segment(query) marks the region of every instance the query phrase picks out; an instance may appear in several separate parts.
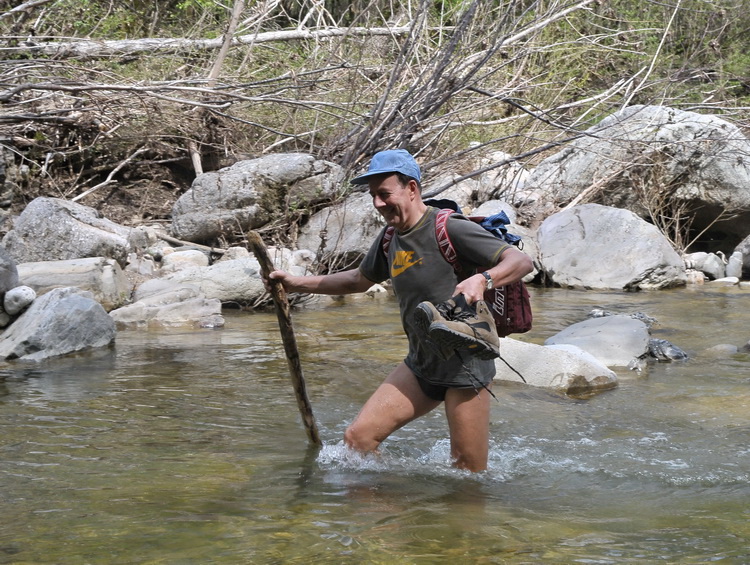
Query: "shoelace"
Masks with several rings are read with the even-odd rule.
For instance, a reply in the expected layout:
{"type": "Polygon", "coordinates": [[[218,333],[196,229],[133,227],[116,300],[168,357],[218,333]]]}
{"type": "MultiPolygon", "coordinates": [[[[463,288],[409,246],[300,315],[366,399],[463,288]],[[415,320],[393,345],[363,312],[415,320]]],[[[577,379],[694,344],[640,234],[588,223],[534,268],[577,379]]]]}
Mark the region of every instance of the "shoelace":
{"type": "Polygon", "coordinates": [[[463,309],[460,307],[456,307],[452,312],[452,320],[462,322],[470,318],[475,317],[475,314],[468,309],[463,309]]]}
{"type": "Polygon", "coordinates": [[[456,354],[461,362],[463,368],[469,376],[472,381],[472,385],[476,394],[479,395],[480,391],[477,385],[488,392],[495,401],[499,402],[499,400],[493,392],[473,375],[470,370],[467,366],[463,358],[458,350],[456,350],[456,354]]]}
{"type": "Polygon", "coordinates": [[[450,305],[446,302],[435,304],[435,307],[439,313],[442,317],[448,319],[452,319],[452,312],[455,307],[450,305]]]}

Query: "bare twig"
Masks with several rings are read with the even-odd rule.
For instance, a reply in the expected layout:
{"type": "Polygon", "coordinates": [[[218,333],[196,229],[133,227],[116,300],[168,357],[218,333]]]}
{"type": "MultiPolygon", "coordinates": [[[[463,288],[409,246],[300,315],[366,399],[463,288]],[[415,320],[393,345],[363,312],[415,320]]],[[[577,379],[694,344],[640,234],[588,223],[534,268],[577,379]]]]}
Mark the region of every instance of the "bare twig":
{"type": "MultiPolygon", "coordinates": [[[[556,8],[528,25],[524,23],[525,14],[520,16],[514,12],[514,3],[482,22],[493,21],[492,26],[479,40],[471,33],[480,8],[487,5],[479,0],[473,0],[467,6],[453,30],[451,39],[434,52],[415,82],[406,72],[412,72],[409,57],[414,51],[420,34],[413,31],[406,40],[389,76],[389,86],[385,88],[372,112],[354,128],[339,138],[338,144],[332,146],[332,151],[338,152],[343,145],[347,148],[341,161],[346,170],[352,168],[365,157],[384,147],[406,147],[412,145],[418,133],[429,127],[441,127],[444,122],[437,118],[449,101],[455,100],[458,95],[478,88],[479,75],[486,76],[494,72],[486,67],[495,55],[515,44],[527,41],[547,26],[568,16],[575,11],[585,9],[596,0],[583,0],[571,6],[556,8]],[[411,84],[399,90],[393,87],[396,83],[411,84]],[[440,122],[434,126],[428,122],[436,119],[440,122]],[[473,48],[488,43],[488,47],[481,49],[473,48]]],[[[501,97],[504,101],[513,101],[513,90],[511,86],[501,97]]],[[[413,27],[419,29],[415,20],[413,27]]]]}
{"type": "Polygon", "coordinates": [[[112,178],[126,165],[134,160],[139,154],[143,153],[148,149],[144,148],[141,148],[137,150],[126,159],[122,161],[110,172],[105,180],[71,199],[72,202],[76,202],[86,196],[103,187],[118,182],[112,178]]]}
{"type": "Polygon", "coordinates": [[[659,45],[655,53],[653,55],[648,70],[639,83],[631,92],[627,98],[622,103],[623,108],[629,105],[634,96],[644,87],[648,78],[651,74],[660,55],[665,42],[671,32],[671,28],[675,18],[680,10],[682,0],[677,0],[668,24],[663,31],[659,45]]]}
{"type": "Polygon", "coordinates": [[[593,183],[574,198],[566,205],[561,210],[566,210],[578,205],[578,204],[587,202],[594,196],[601,191],[606,189],[610,182],[623,174],[627,170],[633,167],[635,165],[628,163],[626,163],[612,173],[604,177],[593,183]]]}
{"type": "Polygon", "coordinates": [[[546,144],[523,153],[497,162],[460,176],[443,185],[424,193],[422,197],[430,198],[435,196],[455,185],[463,181],[514,162],[523,160],[558,147],[585,136],[581,133],[570,137],[546,144]]]}

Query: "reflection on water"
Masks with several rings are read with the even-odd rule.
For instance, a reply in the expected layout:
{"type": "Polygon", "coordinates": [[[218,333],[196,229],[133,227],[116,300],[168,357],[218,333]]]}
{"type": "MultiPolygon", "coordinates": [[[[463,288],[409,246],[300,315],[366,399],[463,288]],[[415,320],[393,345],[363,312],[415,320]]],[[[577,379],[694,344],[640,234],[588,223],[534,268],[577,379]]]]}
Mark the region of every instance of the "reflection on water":
{"type": "Polygon", "coordinates": [[[535,329],[522,338],[538,343],[597,307],[620,312],[640,311],[659,319],[653,335],[671,341],[692,355],[687,362],[651,365],[640,374],[619,370],[619,388],[583,401],[517,384],[497,383],[492,415],[490,469],[475,476],[451,468],[445,418],[439,409],[393,435],[378,456],[359,456],[341,446],[341,434],[366,398],[405,351],[395,302],[322,305],[293,314],[310,397],[325,445],[320,451],[309,447],[297,411],[274,315],[230,313],[224,330],[121,332],[113,349],[33,365],[7,364],[0,372],[0,563],[434,563],[452,559],[475,563],[539,563],[750,562],[749,355],[711,356],[704,350],[721,342],[742,346],[749,339],[746,295],[735,289],[697,289],[633,294],[580,292],[559,290],[534,291],[535,329]]]}

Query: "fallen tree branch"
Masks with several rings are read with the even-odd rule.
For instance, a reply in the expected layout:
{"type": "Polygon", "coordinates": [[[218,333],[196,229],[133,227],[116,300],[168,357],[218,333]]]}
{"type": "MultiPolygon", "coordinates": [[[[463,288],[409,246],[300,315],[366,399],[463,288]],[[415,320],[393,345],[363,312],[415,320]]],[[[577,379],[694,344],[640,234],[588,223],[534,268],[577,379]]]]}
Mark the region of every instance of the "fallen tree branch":
{"type": "Polygon", "coordinates": [[[31,0],[20,5],[15,7],[8,11],[0,14],[0,20],[10,17],[16,13],[25,12],[34,7],[48,3],[54,0],[31,0]]]}
{"type": "MultiPolygon", "coordinates": [[[[588,9],[588,5],[600,2],[600,0],[582,0],[576,4],[568,6],[525,27],[513,35],[504,38],[500,41],[499,46],[504,47],[518,43],[522,40],[527,38],[531,35],[538,32],[553,23],[568,16],[574,12],[583,9],[588,9]]],[[[486,56],[486,53],[495,48],[491,48],[486,51],[480,52],[464,59],[461,66],[466,67],[476,64],[476,61],[486,56]]]]}
{"type": "Polygon", "coordinates": [[[219,248],[211,247],[196,243],[178,239],[168,235],[160,231],[157,231],[157,237],[160,239],[169,243],[181,246],[194,248],[212,254],[223,255],[226,250],[219,248]]]}
{"type": "MultiPolygon", "coordinates": [[[[224,37],[213,39],[159,38],[149,38],[129,40],[80,40],[64,42],[50,42],[2,48],[0,52],[7,56],[26,54],[43,55],[57,59],[64,58],[91,59],[156,52],[169,52],[220,49],[224,42],[224,37]]],[[[402,36],[409,33],[409,27],[395,27],[373,28],[356,27],[354,28],[335,28],[316,30],[300,29],[265,32],[233,37],[230,46],[246,45],[279,41],[314,40],[336,37],[341,37],[346,35],[367,37],[378,36],[402,36]]]]}
{"type": "MultiPolygon", "coordinates": [[[[264,95],[254,96],[243,95],[236,92],[229,92],[226,87],[218,87],[213,88],[181,86],[175,84],[131,85],[82,83],[75,84],[67,83],[48,83],[25,83],[14,87],[0,93],[0,103],[9,102],[16,95],[22,92],[30,90],[76,93],[104,91],[132,93],[149,96],[170,102],[215,110],[228,108],[233,101],[260,103],[277,103],[310,108],[315,107],[331,107],[337,109],[343,106],[338,103],[334,103],[322,100],[296,100],[292,98],[281,98],[264,95]],[[219,100],[202,102],[194,99],[170,96],[161,93],[171,91],[203,95],[205,101],[209,99],[205,96],[210,94],[219,100]]],[[[8,116],[0,116],[7,121],[8,116]]]]}
{"type": "MultiPolygon", "coordinates": [[[[554,3],[549,12],[528,23],[510,7],[492,9],[493,22],[479,41],[472,31],[478,14],[488,17],[481,9],[486,5],[480,0],[471,0],[455,26],[451,39],[432,55],[415,79],[411,66],[405,65],[411,52],[409,45],[417,41],[419,28],[414,24],[415,30],[407,38],[389,77],[389,87],[384,88],[371,112],[358,124],[330,144],[330,153],[344,152],[340,164],[347,170],[353,169],[366,157],[385,147],[410,147],[425,128],[433,125],[432,120],[438,120],[438,129],[442,126],[444,109],[459,93],[469,93],[481,80],[509,64],[509,57],[500,57],[493,69],[486,68],[496,56],[520,45],[531,44],[534,36],[553,23],[562,20],[576,11],[588,9],[596,0],[581,0],[573,5],[561,7],[554,3]],[[398,82],[405,86],[401,90],[391,86],[398,82]]],[[[517,88],[506,87],[506,91],[501,98],[508,104],[517,88]]],[[[425,145],[415,151],[425,151],[425,145]]]]}

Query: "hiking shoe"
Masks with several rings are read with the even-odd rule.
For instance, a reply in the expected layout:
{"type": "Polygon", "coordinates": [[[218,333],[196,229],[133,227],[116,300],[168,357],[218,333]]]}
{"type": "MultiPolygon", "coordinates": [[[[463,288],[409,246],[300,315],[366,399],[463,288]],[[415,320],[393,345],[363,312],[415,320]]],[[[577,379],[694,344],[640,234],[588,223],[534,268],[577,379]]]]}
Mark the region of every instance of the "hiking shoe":
{"type": "Polygon", "coordinates": [[[473,306],[467,303],[464,296],[460,294],[442,304],[453,304],[449,312],[432,322],[427,330],[430,340],[438,345],[441,350],[464,350],[478,358],[487,360],[499,357],[499,339],[492,314],[483,300],[477,301],[473,306]]]}
{"type": "Polygon", "coordinates": [[[436,305],[427,301],[421,302],[416,308],[414,314],[415,325],[420,332],[422,338],[432,350],[436,352],[441,359],[446,360],[452,356],[454,351],[452,348],[442,346],[430,338],[429,329],[432,323],[436,322],[445,321],[451,317],[450,313],[455,307],[455,303],[452,299],[436,305]]]}

